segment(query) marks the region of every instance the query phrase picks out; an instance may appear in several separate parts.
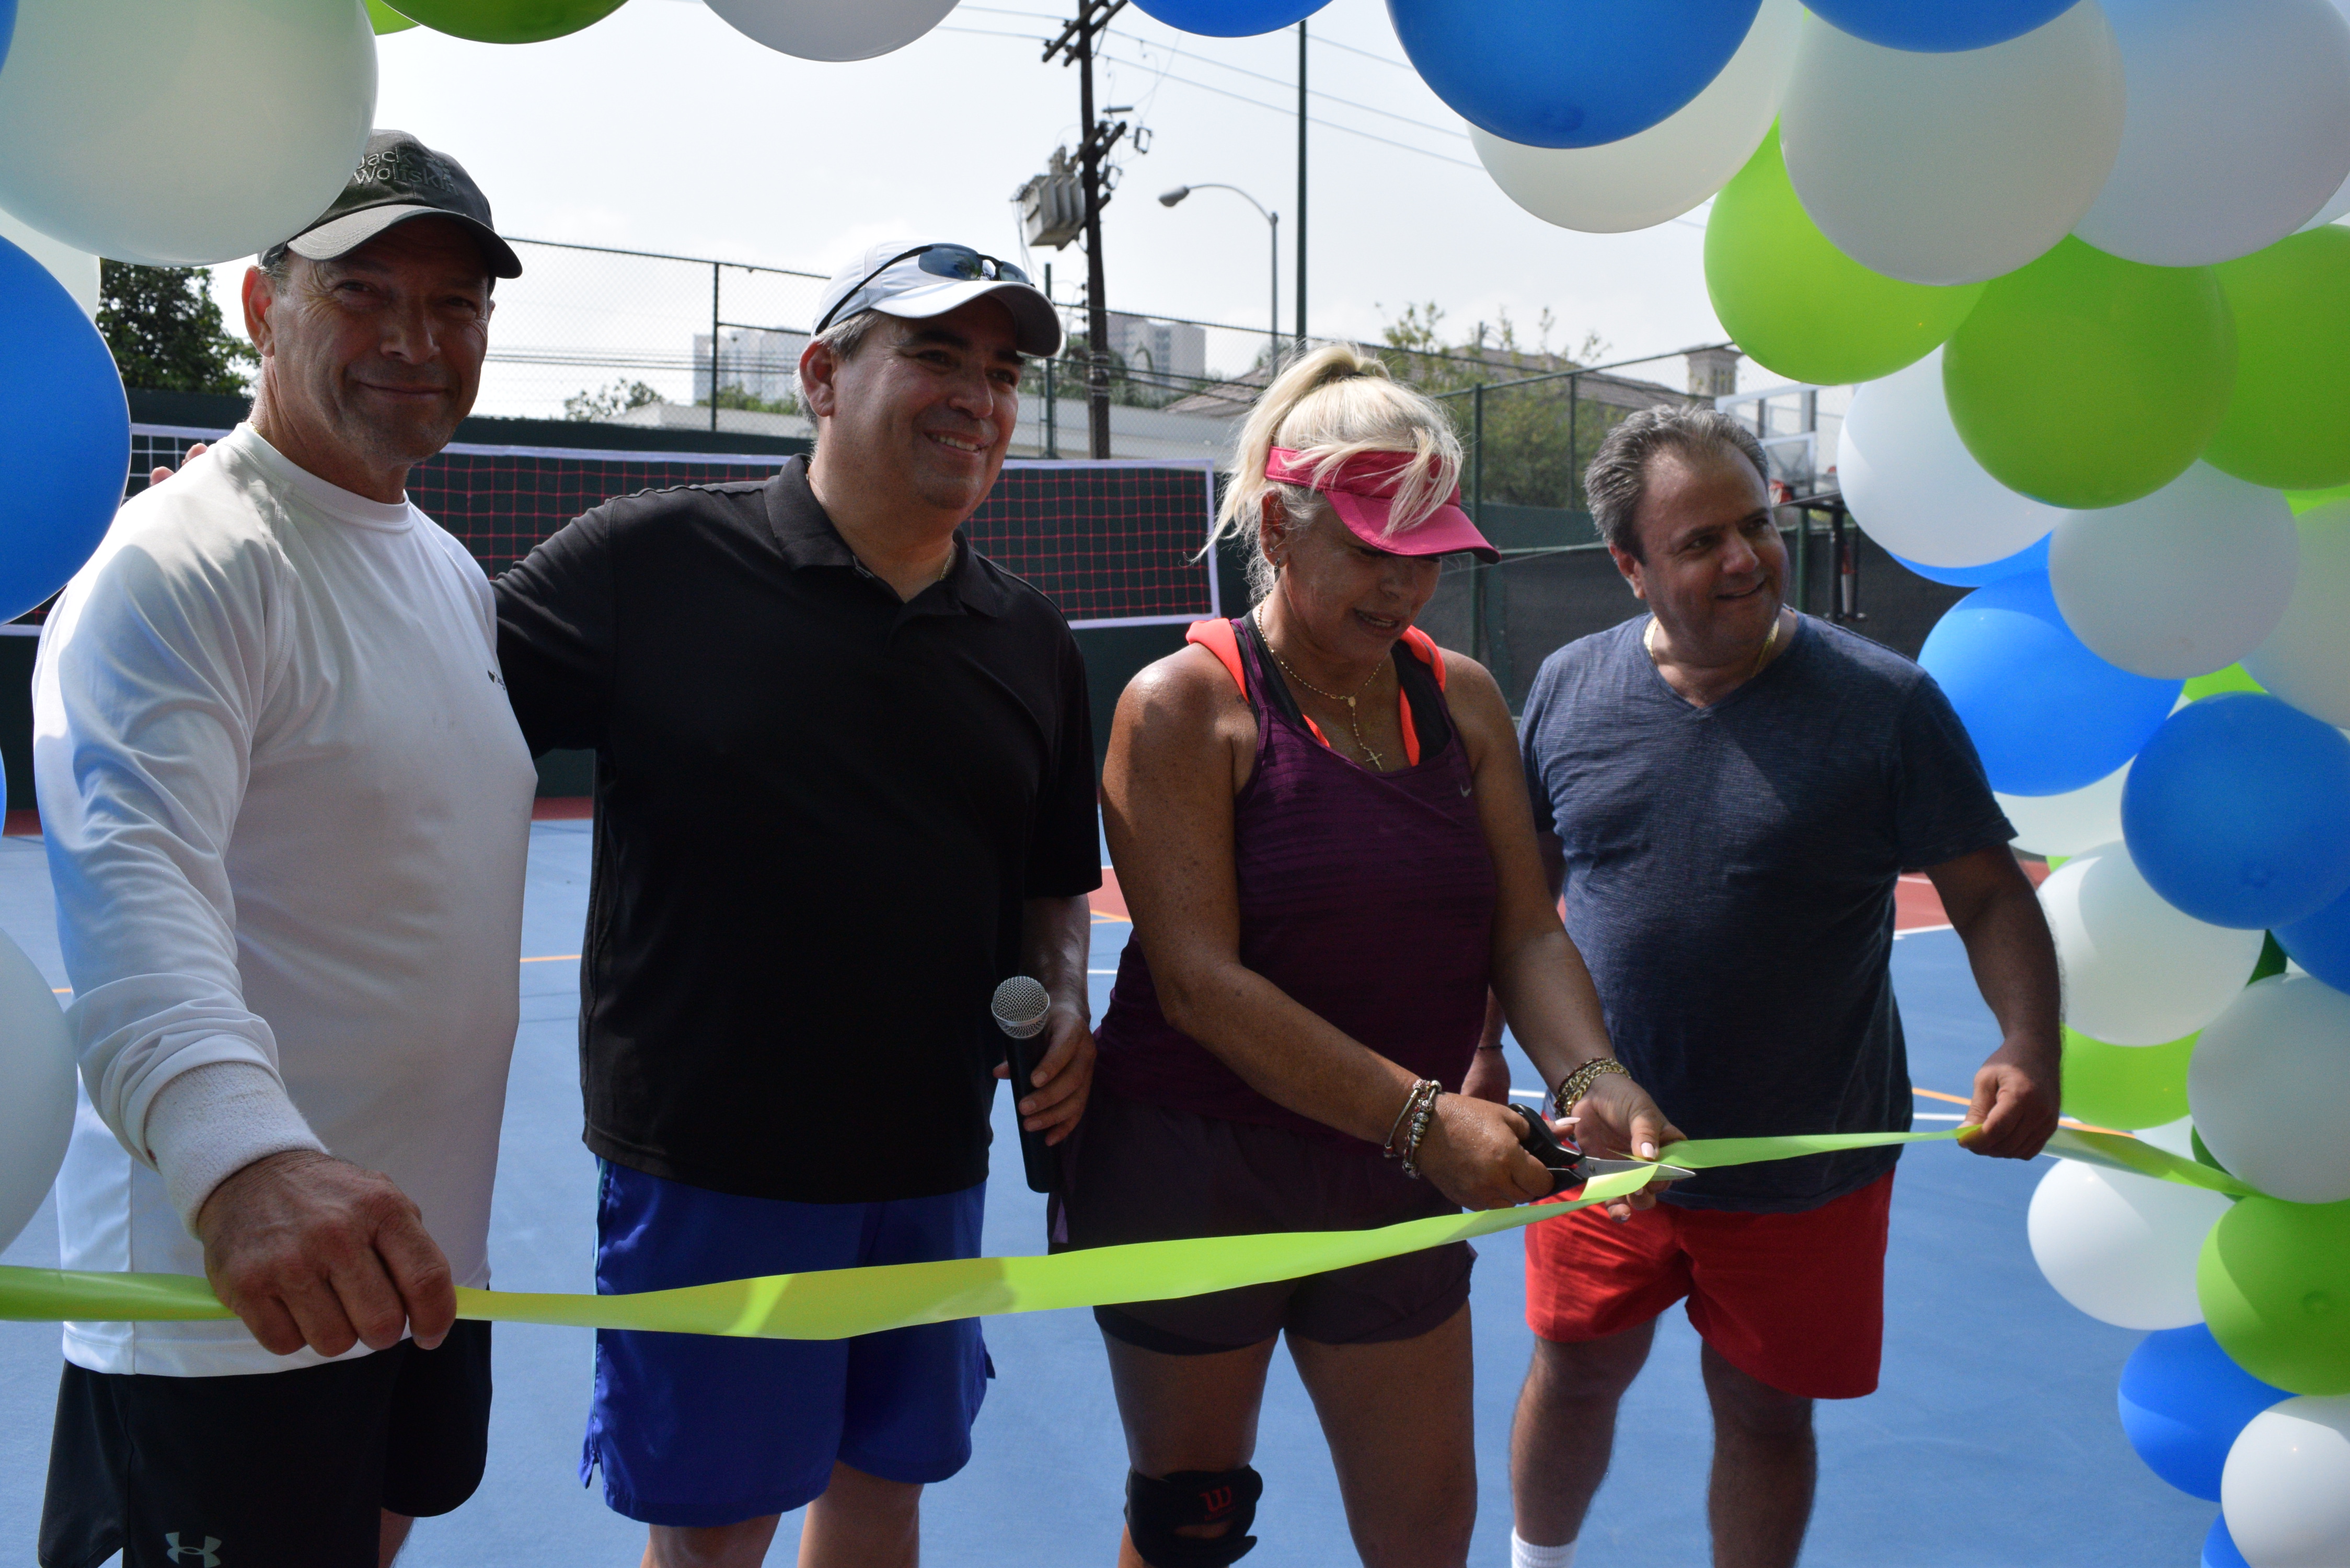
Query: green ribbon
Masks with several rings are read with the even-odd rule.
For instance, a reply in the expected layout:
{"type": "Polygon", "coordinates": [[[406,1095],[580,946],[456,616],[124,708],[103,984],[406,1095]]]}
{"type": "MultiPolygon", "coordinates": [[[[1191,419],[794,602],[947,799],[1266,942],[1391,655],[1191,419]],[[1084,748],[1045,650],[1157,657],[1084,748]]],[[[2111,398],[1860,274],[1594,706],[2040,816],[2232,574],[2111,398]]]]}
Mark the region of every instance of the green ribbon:
{"type": "MultiPolygon", "coordinates": [[[[1575,1200],[1418,1220],[1374,1230],[1198,1238],[1106,1247],[1048,1255],[948,1260],[758,1277],[658,1292],[614,1295],[457,1291],[459,1317],[487,1321],[787,1339],[831,1340],[956,1319],[1181,1297],[1300,1277],[1536,1223],[1638,1191],[1650,1175],[1644,1168],[1594,1179],[1575,1200]]],[[[203,1280],[191,1276],[0,1268],[0,1321],[217,1321],[232,1317],[203,1280]]],[[[1826,1135],[1690,1141],[1668,1147],[1671,1164],[1705,1169],[1845,1150],[1956,1138],[1950,1131],[1826,1135]]],[[[2051,1151],[2121,1169],[2241,1195],[2251,1190],[2222,1174],[2126,1137],[2066,1131],[2051,1142],[2051,1151]]]]}

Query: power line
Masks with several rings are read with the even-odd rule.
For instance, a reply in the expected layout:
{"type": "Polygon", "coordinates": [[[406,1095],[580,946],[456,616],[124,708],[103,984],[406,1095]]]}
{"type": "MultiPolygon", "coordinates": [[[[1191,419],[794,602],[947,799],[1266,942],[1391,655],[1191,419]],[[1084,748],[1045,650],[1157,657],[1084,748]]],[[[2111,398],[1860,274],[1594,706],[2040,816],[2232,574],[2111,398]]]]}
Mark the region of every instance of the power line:
{"type": "MultiPolygon", "coordinates": [[[[1385,137],[1342,123],[1308,115],[1309,123],[1462,167],[1482,171],[1482,165],[1473,161],[1459,159],[1432,150],[1385,137]]],[[[1284,106],[1271,104],[1236,92],[1169,72],[1163,79],[1177,82],[1294,119],[1295,110],[1284,106]]],[[[1143,61],[1120,59],[1106,53],[1102,57],[1145,70],[1155,69],[1143,61]]]]}
{"type": "MultiPolygon", "coordinates": [[[[1317,33],[1309,35],[1309,42],[1343,51],[1418,75],[1417,68],[1409,62],[1334,40],[1317,33]]],[[[978,8],[966,5],[966,9],[978,8]]]]}
{"type": "MultiPolygon", "coordinates": [[[[1466,140],[1466,133],[1455,129],[1419,120],[1388,110],[1308,88],[1309,96],[1396,120],[1420,129],[1466,140]]],[[[1191,56],[1192,59],[1276,86],[1287,88],[1295,85],[1289,80],[1238,67],[1203,56],[1191,56]]],[[[1147,40],[1140,40],[1144,48],[1152,47],[1147,40]]]]}
{"type": "MultiPolygon", "coordinates": [[[[1156,74],[1160,81],[1171,81],[1189,86],[1293,119],[1295,111],[1288,107],[1274,104],[1173,73],[1139,59],[1122,59],[1103,50],[1097,57],[1156,74]]],[[[1482,163],[1460,159],[1429,149],[1400,141],[1339,122],[1333,121],[1309,115],[1308,119],[1312,124],[1459,166],[1483,171],[1482,163]]],[[[1036,41],[1036,35],[941,25],[932,31],[1036,41]]],[[[1279,82],[1277,78],[1266,78],[1263,79],[1279,82]]],[[[978,9],[965,5],[962,9],[978,9]]],[[[1441,128],[1427,127],[1432,130],[1441,128]]]]}

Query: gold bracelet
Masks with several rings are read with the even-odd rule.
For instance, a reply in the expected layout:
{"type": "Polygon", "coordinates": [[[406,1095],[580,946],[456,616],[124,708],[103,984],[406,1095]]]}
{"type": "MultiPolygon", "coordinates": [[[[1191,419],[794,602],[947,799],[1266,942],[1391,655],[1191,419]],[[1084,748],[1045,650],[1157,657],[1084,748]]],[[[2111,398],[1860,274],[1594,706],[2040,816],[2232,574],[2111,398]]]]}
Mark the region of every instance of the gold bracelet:
{"type": "Polygon", "coordinates": [[[1571,1115],[1573,1106],[1586,1097],[1598,1078],[1610,1073],[1628,1075],[1628,1070],[1618,1061],[1609,1056],[1587,1060],[1561,1081],[1552,1096],[1555,1115],[1562,1118],[1571,1115]]]}

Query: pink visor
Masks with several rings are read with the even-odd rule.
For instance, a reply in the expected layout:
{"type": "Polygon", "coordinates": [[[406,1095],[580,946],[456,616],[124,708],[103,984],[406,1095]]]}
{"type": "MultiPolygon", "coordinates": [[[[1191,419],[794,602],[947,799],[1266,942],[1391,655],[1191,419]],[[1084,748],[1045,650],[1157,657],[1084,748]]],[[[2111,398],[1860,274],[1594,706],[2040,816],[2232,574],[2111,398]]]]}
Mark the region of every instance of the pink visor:
{"type": "Polygon", "coordinates": [[[1399,452],[1359,452],[1319,478],[1319,463],[1295,451],[1275,447],[1270,450],[1264,472],[1268,480],[1307,487],[1325,494],[1348,530],[1366,544],[1390,554],[1421,557],[1469,551],[1489,565],[1501,558],[1461,506],[1459,488],[1425,520],[1391,536],[1387,532],[1398,487],[1414,455],[1399,452]]]}

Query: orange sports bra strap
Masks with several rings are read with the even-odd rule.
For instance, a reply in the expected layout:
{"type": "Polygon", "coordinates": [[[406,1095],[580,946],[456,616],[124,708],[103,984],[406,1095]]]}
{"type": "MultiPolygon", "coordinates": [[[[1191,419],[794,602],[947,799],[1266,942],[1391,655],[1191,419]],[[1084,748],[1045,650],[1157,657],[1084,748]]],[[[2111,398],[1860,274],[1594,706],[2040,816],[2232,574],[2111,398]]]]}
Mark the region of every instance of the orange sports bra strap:
{"type": "Polygon", "coordinates": [[[1235,630],[1231,620],[1222,618],[1211,618],[1191,623],[1186,632],[1186,643],[1201,646],[1216,657],[1234,680],[1244,698],[1247,694],[1247,682],[1235,630]]]}
{"type": "Polygon", "coordinates": [[[1407,627],[1403,634],[1405,643],[1420,661],[1430,667],[1440,692],[1446,688],[1446,669],[1442,651],[1426,634],[1415,627],[1407,627]]]}

